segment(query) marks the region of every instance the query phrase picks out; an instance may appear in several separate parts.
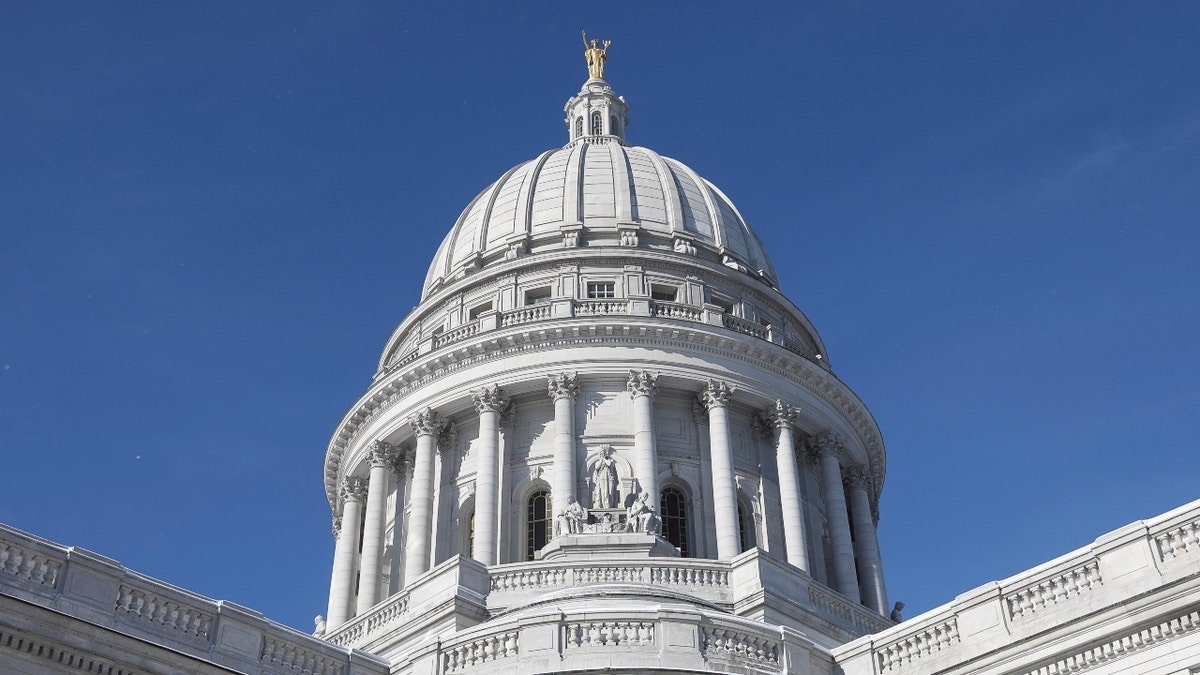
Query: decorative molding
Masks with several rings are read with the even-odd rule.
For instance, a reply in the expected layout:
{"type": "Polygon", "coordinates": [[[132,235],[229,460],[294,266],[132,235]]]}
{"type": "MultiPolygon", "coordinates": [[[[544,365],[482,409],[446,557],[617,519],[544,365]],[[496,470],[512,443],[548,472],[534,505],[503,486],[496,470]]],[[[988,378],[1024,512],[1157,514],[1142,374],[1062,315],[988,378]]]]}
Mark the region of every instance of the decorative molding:
{"type": "MultiPolygon", "coordinates": [[[[90,652],[82,652],[78,646],[69,646],[5,626],[0,626],[0,649],[25,654],[27,658],[39,659],[52,664],[53,672],[63,672],[63,668],[99,675],[141,675],[144,671],[100,657],[90,652]]],[[[6,658],[0,660],[8,662],[6,658]]]]}
{"type": "Polygon", "coordinates": [[[343,502],[350,501],[361,502],[366,499],[368,490],[368,481],[361,478],[351,476],[344,479],[340,491],[343,502]]]}

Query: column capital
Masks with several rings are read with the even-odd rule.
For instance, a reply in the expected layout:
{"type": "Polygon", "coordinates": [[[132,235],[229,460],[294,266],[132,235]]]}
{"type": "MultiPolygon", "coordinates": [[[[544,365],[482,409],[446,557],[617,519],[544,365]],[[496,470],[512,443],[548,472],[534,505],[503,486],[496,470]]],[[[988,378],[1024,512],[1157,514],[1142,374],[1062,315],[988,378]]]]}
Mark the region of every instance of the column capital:
{"type": "Polygon", "coordinates": [[[343,479],[341,487],[341,495],[344,502],[350,501],[361,502],[366,499],[368,486],[368,482],[364,479],[350,476],[343,479]]]}
{"type": "Polygon", "coordinates": [[[563,398],[568,398],[572,399],[576,398],[579,392],[578,379],[577,373],[570,373],[562,372],[548,377],[548,395],[556,401],[563,398]]]}
{"type": "Polygon", "coordinates": [[[707,409],[711,410],[715,407],[728,407],[733,395],[735,388],[722,381],[716,381],[709,379],[705,388],[700,395],[702,401],[707,409]]]}
{"type": "Polygon", "coordinates": [[[653,398],[657,392],[657,374],[646,371],[639,372],[634,370],[630,370],[627,383],[627,387],[632,397],[636,398],[642,396],[653,398]]]}
{"type": "Polygon", "coordinates": [[[821,432],[809,439],[808,443],[811,450],[822,457],[831,454],[835,455],[845,446],[839,435],[831,431],[827,430],[821,432]]]}
{"type": "Polygon", "coordinates": [[[776,428],[783,428],[792,426],[795,420],[797,409],[777,399],[774,404],[763,411],[762,415],[765,420],[776,428]]]}
{"type": "Polygon", "coordinates": [[[871,476],[870,471],[860,466],[851,466],[843,473],[843,481],[848,490],[861,490],[868,491],[871,483],[871,476]]]}
{"type": "Polygon", "coordinates": [[[431,408],[427,407],[424,410],[411,416],[408,422],[417,436],[428,435],[435,436],[439,434],[446,425],[445,419],[436,411],[431,408]]]}
{"type": "Polygon", "coordinates": [[[506,396],[502,388],[494,384],[472,392],[471,397],[477,413],[481,414],[486,412],[499,413],[506,409],[510,403],[510,399],[506,396]]]}
{"type": "Polygon", "coordinates": [[[368,452],[368,460],[372,468],[386,468],[392,464],[396,453],[394,448],[390,443],[380,440],[374,440],[371,445],[368,452]]]}

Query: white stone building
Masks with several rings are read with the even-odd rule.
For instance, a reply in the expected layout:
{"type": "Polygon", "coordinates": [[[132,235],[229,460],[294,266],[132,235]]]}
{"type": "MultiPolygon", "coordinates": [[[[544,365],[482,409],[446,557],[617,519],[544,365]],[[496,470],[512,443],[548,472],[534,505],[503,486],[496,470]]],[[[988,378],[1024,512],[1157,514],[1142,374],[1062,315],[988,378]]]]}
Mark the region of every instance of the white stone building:
{"type": "Polygon", "coordinates": [[[875,529],[887,460],[880,432],[864,404],[833,374],[824,344],[807,318],[779,291],[769,254],[726,195],[684,164],[627,142],[628,107],[603,78],[603,51],[591,50],[591,76],[565,106],[567,142],[511,169],[469,203],[432,259],[419,304],[387,341],[373,383],[339,423],[325,457],[325,491],[332,509],[336,544],[323,639],[301,635],[234,604],[212,601],[131,572],[110,560],[3,527],[0,537],[0,671],[26,673],[405,673],[545,672],[873,674],[882,673],[1200,673],[1200,501],[1103,536],[1091,546],[1007,580],[975,589],[920,617],[893,623],[875,529]]]}

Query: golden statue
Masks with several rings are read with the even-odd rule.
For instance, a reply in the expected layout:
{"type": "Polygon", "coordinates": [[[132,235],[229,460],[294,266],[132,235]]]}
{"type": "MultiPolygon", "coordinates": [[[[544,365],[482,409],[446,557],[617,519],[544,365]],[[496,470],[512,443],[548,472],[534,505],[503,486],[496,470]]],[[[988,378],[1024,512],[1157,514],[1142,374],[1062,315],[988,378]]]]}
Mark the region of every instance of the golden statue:
{"type": "Polygon", "coordinates": [[[586,31],[582,31],[583,40],[585,47],[585,57],[587,62],[590,78],[599,79],[603,79],[603,72],[606,59],[606,54],[607,48],[611,45],[611,41],[605,40],[603,43],[603,50],[598,45],[598,40],[594,39],[590,41],[590,46],[586,36],[586,31]]]}

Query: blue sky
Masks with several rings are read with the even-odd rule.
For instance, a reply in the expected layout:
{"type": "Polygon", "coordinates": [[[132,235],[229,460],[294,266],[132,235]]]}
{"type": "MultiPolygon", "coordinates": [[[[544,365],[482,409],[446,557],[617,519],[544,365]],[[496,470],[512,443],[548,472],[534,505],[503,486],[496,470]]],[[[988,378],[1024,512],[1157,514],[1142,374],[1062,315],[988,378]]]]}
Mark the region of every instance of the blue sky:
{"type": "Polygon", "coordinates": [[[384,341],[414,304],[434,248],[471,197],[510,167],[566,140],[561,106],[586,77],[578,31],[613,41],[606,76],[631,104],[630,141],[684,161],[729,194],[770,249],[787,293],[820,330],[836,373],[866,401],[882,428],[890,460],[879,528],[890,594],[915,613],[1088,543],[1104,532],[1200,497],[1200,372],[1195,346],[1200,329],[1200,56],[1198,3],[683,3],[591,4],[228,3],[68,2],[6,5],[0,25],[0,442],[5,457],[0,522],[119,559],[129,567],[210,596],[232,600],[304,630],[325,606],[333,550],[320,467],[333,426],[368,384],[384,341]]]}

